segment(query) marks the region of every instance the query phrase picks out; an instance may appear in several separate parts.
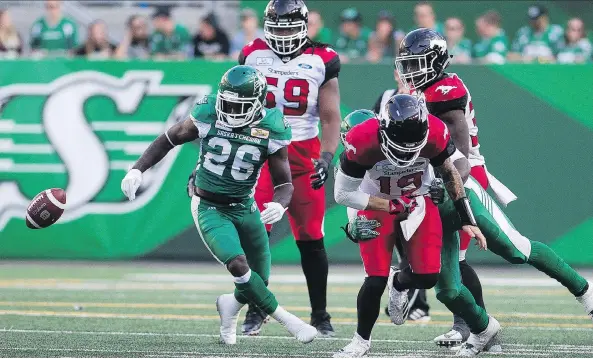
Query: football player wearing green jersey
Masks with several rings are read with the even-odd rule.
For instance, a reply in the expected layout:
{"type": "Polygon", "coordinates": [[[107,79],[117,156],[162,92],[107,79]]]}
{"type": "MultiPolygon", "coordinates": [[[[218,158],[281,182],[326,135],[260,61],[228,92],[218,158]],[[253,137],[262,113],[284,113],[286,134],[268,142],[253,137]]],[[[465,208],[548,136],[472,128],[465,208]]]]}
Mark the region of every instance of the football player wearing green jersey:
{"type": "Polygon", "coordinates": [[[229,270],[235,284],[235,293],[219,295],[216,304],[221,319],[220,334],[221,343],[235,345],[237,320],[242,307],[249,302],[255,305],[285,326],[290,333],[303,343],[311,342],[317,336],[317,330],[280,307],[275,297],[265,285],[270,273],[271,262],[268,237],[264,225],[274,223],[281,219],[291,199],[293,190],[291,175],[287,158],[288,152],[286,147],[291,141],[291,130],[280,111],[276,109],[264,109],[263,105],[267,92],[266,78],[259,71],[249,66],[240,65],[232,68],[225,73],[219,85],[217,94],[206,97],[197,103],[188,118],[172,127],[153,141],[122,181],[122,191],[132,201],[142,179],[142,173],[156,164],[175,146],[200,138],[201,148],[195,179],[195,192],[191,204],[192,216],[204,243],[214,257],[229,270]],[[264,205],[265,209],[260,213],[253,197],[254,187],[262,166],[267,160],[275,187],[273,199],[264,205]]]}

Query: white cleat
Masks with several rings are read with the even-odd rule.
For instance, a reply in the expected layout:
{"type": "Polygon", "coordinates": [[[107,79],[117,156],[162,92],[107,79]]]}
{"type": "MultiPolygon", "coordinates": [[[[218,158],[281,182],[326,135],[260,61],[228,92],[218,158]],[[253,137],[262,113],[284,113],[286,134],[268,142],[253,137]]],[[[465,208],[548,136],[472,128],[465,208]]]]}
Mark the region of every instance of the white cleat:
{"type": "Polygon", "coordinates": [[[485,350],[489,343],[494,341],[499,333],[501,329],[499,322],[491,316],[489,316],[489,322],[487,328],[482,332],[478,334],[470,334],[470,336],[466,342],[462,344],[456,355],[462,357],[474,357],[485,350]]]}
{"type": "MultiPolygon", "coordinates": [[[[493,354],[501,354],[502,352],[502,347],[501,342],[499,336],[497,336],[487,344],[483,351],[483,352],[493,354]]],[[[460,344],[449,348],[451,349],[449,350],[456,352],[461,348],[462,344],[460,344]]]]}
{"type": "Polygon", "coordinates": [[[393,286],[394,277],[401,271],[392,266],[390,269],[390,272],[388,280],[389,298],[388,303],[388,310],[390,318],[393,323],[397,325],[401,325],[405,322],[408,315],[409,306],[408,305],[408,290],[400,291],[396,290],[393,286]]]}
{"type": "Polygon", "coordinates": [[[576,300],[583,305],[584,308],[586,313],[588,314],[591,319],[593,319],[593,283],[589,282],[588,283],[589,287],[587,291],[581,296],[580,297],[576,297],[576,300]]]}
{"type": "Polygon", "coordinates": [[[456,346],[458,350],[464,339],[461,333],[455,329],[451,329],[450,331],[435,338],[433,340],[437,346],[447,347],[451,347],[452,351],[456,346]]]}
{"type": "Polygon", "coordinates": [[[275,312],[270,315],[286,328],[299,342],[304,343],[309,343],[314,340],[318,333],[316,328],[306,323],[299,318],[282,308],[279,305],[275,312]]]}
{"type": "MultiPolygon", "coordinates": [[[[423,310],[418,308],[416,308],[410,312],[408,316],[408,320],[417,323],[425,323],[430,322],[431,318],[426,311],[423,310]]],[[[412,307],[412,305],[410,302],[409,306],[412,307]]]]}
{"type": "Polygon", "coordinates": [[[232,345],[236,344],[236,333],[238,318],[243,305],[236,300],[234,294],[224,294],[218,297],[216,301],[216,305],[220,318],[220,336],[219,340],[221,344],[225,344],[232,345]]]}
{"type": "Polygon", "coordinates": [[[358,333],[355,333],[353,338],[351,342],[332,356],[335,358],[360,358],[364,357],[369,353],[371,341],[363,339],[358,333]]]}

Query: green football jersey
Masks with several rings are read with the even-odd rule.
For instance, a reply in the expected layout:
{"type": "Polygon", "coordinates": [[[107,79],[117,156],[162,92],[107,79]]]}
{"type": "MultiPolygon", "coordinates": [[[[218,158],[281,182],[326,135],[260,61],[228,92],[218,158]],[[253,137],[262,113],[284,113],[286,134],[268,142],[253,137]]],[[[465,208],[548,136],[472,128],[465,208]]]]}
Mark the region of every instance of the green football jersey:
{"type": "Polygon", "coordinates": [[[49,25],[44,17],[41,17],[31,26],[31,34],[30,45],[32,49],[37,49],[46,50],[49,52],[57,52],[74,49],[77,45],[78,41],[78,36],[77,25],[74,21],[64,17],[53,27],[49,25]]]}
{"type": "Polygon", "coordinates": [[[478,42],[474,45],[473,52],[473,57],[478,60],[482,59],[484,61],[490,63],[494,63],[501,64],[506,61],[506,56],[508,49],[508,40],[503,30],[499,30],[501,31],[496,36],[489,38],[483,38],[478,42]]]}
{"type": "Polygon", "coordinates": [[[593,61],[592,54],[593,56],[593,47],[588,38],[583,38],[577,42],[573,44],[567,45],[563,45],[558,53],[557,58],[557,63],[570,63],[583,62],[587,63],[593,61]]]}
{"type": "Polygon", "coordinates": [[[369,28],[363,27],[360,31],[359,37],[355,39],[349,37],[342,32],[337,39],[335,45],[335,51],[346,56],[351,60],[362,59],[366,56],[368,48],[368,42],[372,32],[369,28]]]}
{"type": "Polygon", "coordinates": [[[524,56],[535,57],[544,57],[553,56],[558,52],[559,46],[562,40],[564,32],[561,26],[557,25],[549,25],[545,30],[536,34],[530,26],[525,26],[519,29],[512,45],[512,52],[520,53],[524,56]]]}
{"type": "Polygon", "coordinates": [[[187,29],[181,25],[177,24],[174,29],[171,35],[169,36],[159,31],[155,31],[150,38],[150,48],[152,54],[160,53],[161,54],[168,54],[180,52],[186,53],[190,44],[190,35],[187,29]]]}
{"type": "Polygon", "coordinates": [[[292,135],[291,128],[279,109],[266,109],[261,120],[253,123],[247,127],[233,130],[218,121],[215,109],[216,93],[206,97],[195,106],[191,113],[192,120],[198,129],[201,140],[200,156],[196,172],[195,185],[199,188],[214,193],[239,199],[243,199],[253,196],[254,188],[261,168],[269,156],[290,143],[292,135]]]}

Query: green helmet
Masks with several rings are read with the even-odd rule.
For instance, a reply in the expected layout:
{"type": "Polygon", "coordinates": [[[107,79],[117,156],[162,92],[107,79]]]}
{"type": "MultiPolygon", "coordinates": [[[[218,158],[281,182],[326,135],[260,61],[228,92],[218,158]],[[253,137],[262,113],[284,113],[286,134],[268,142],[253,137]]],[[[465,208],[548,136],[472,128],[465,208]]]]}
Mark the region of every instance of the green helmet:
{"type": "Polygon", "coordinates": [[[341,133],[342,143],[344,140],[347,132],[353,127],[371,118],[377,117],[373,111],[365,109],[360,109],[355,111],[354,111],[349,114],[342,120],[341,125],[341,133]]]}
{"type": "Polygon", "coordinates": [[[219,84],[217,96],[216,111],[218,120],[224,122],[228,127],[235,128],[243,127],[248,125],[256,120],[260,117],[267,92],[267,85],[266,80],[263,74],[255,68],[244,65],[238,65],[228,70],[223,76],[219,84]]]}

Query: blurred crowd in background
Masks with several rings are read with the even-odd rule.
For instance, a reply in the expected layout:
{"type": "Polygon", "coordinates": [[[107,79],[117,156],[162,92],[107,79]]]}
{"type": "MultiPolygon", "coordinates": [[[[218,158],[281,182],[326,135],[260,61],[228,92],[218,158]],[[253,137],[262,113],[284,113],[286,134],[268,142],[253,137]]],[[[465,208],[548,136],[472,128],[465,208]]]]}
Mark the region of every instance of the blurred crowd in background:
{"type": "MultiPolygon", "coordinates": [[[[97,59],[145,59],[182,60],[196,58],[215,60],[236,59],[242,47],[256,38],[264,38],[261,22],[263,15],[248,8],[241,10],[239,31],[232,34],[225,33],[218,24],[224,20],[211,13],[202,19],[196,33],[192,35],[183,24],[177,23],[172,16],[170,7],[156,6],[150,19],[139,16],[131,16],[127,22],[127,32],[119,43],[109,42],[107,25],[101,20],[96,20],[88,26],[86,39],[80,39],[78,25],[64,13],[61,1],[49,0],[45,2],[45,15],[32,23],[29,34],[21,34],[12,26],[10,9],[0,9],[0,58],[31,57],[35,58],[64,56],[97,59]]],[[[578,17],[571,18],[566,24],[555,24],[544,6],[527,4],[525,9],[528,22],[515,34],[506,34],[502,25],[502,15],[495,10],[488,11],[476,18],[474,24],[464,24],[460,18],[452,17],[440,20],[429,2],[416,3],[412,16],[417,27],[431,28],[442,34],[447,40],[453,63],[490,63],[501,64],[506,62],[573,63],[593,62],[592,44],[588,38],[585,23],[578,17]],[[473,43],[465,36],[468,31],[476,31],[481,41],[473,43]]],[[[330,44],[340,54],[342,62],[391,62],[397,53],[399,44],[405,33],[414,29],[401,29],[392,13],[385,9],[377,15],[374,28],[365,27],[360,11],[355,8],[347,8],[340,13],[340,28],[331,29],[324,26],[323,15],[311,8],[309,14],[309,36],[312,40],[330,44]]]]}

